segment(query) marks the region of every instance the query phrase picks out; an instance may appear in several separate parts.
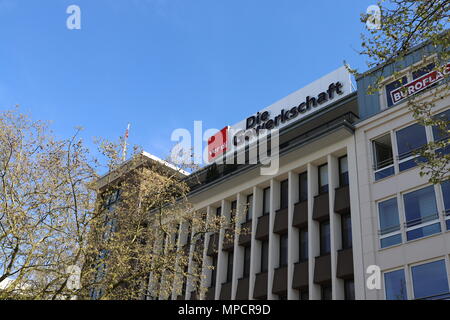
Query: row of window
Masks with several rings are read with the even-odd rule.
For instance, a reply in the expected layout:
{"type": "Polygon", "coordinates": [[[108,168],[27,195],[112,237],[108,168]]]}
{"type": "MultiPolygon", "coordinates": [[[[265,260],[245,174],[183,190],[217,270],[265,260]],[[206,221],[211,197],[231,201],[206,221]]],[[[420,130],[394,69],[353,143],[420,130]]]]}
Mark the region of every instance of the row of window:
{"type": "Polygon", "coordinates": [[[448,276],[445,259],[439,260],[423,264],[411,266],[408,270],[409,272],[412,288],[411,292],[408,293],[408,289],[406,283],[405,269],[404,268],[384,273],[385,298],[388,300],[408,300],[408,294],[415,299],[439,299],[450,298],[448,276]]]}
{"type": "MultiPolygon", "coordinates": [[[[328,164],[326,163],[318,167],[318,176],[319,194],[328,193],[328,164]]],[[[345,186],[349,184],[348,167],[348,163],[347,156],[343,156],[338,159],[339,167],[339,186],[345,186]]],[[[308,183],[307,172],[299,173],[299,203],[308,200],[308,183]]],[[[288,181],[287,179],[280,182],[280,209],[284,209],[288,207],[288,181]]],[[[268,187],[263,190],[263,215],[268,215],[270,212],[270,187],[268,187]]],[[[252,212],[251,210],[253,195],[249,195],[247,198],[247,207],[249,208],[247,211],[247,221],[251,220],[252,212]]]]}
{"type": "MultiPolygon", "coordinates": [[[[372,140],[372,144],[374,161],[374,171],[375,181],[391,176],[395,174],[395,162],[398,161],[398,171],[401,172],[416,166],[418,162],[423,162],[426,160],[418,155],[417,152],[432,140],[437,141],[441,141],[450,137],[450,123],[446,132],[436,126],[432,126],[432,139],[428,141],[426,133],[426,128],[420,124],[416,123],[407,127],[400,129],[395,132],[397,155],[397,160],[393,156],[393,146],[390,132],[376,139],[372,140]]],[[[435,116],[441,120],[446,121],[450,121],[450,109],[449,109],[435,116]]],[[[444,149],[435,150],[439,154],[450,154],[450,145],[444,149]]]]}
{"type": "MultiPolygon", "coordinates": [[[[441,224],[437,207],[435,187],[431,185],[402,195],[404,216],[404,224],[405,228],[401,228],[399,213],[399,207],[397,201],[397,197],[385,200],[378,203],[378,210],[380,234],[380,247],[383,248],[402,243],[404,237],[409,241],[441,232],[441,224]],[[403,234],[404,229],[405,236],[403,234]]],[[[444,216],[447,231],[450,230],[450,181],[446,181],[440,185],[443,197],[443,203],[445,211],[444,216]]]]}

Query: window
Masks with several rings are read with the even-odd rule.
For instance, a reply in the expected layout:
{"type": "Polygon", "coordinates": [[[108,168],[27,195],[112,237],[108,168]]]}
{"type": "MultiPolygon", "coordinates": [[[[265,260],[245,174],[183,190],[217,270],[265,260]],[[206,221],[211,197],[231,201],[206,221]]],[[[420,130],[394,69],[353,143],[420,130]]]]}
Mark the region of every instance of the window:
{"type": "Polygon", "coordinates": [[[324,164],[324,165],[319,166],[319,194],[327,193],[328,191],[328,164],[324,164]]]}
{"type": "Polygon", "coordinates": [[[447,180],[441,184],[441,188],[443,196],[444,202],[445,213],[446,225],[447,230],[450,230],[450,180],[447,180]]]}
{"type": "Polygon", "coordinates": [[[385,291],[386,300],[407,300],[407,293],[405,277],[404,270],[403,269],[395,271],[384,273],[385,291]]]}
{"type": "Polygon", "coordinates": [[[438,220],[438,213],[436,205],[435,194],[433,185],[403,195],[404,200],[407,234],[407,241],[412,240],[437,233],[441,231],[440,224],[438,220]]]}
{"type": "Polygon", "coordinates": [[[227,273],[226,282],[230,282],[232,281],[233,271],[233,262],[234,254],[233,252],[229,252],[228,254],[227,267],[227,273]]]}
{"type": "Polygon", "coordinates": [[[308,259],[308,229],[306,228],[304,228],[299,230],[299,256],[300,262],[307,261],[308,259]]]}
{"type": "Polygon", "coordinates": [[[244,250],[244,264],[243,277],[245,278],[249,277],[250,273],[250,267],[251,251],[251,247],[245,247],[244,250]]]}
{"type": "Polygon", "coordinates": [[[279,267],[282,267],[287,266],[288,254],[288,234],[282,234],[284,235],[280,235],[280,244],[279,263],[279,267]]]}
{"type": "Polygon", "coordinates": [[[263,215],[268,215],[270,212],[270,187],[263,189],[263,215]]]}
{"type": "Polygon", "coordinates": [[[305,172],[300,174],[299,175],[299,202],[307,201],[308,197],[308,187],[307,172],[305,172]]]}
{"type": "Polygon", "coordinates": [[[321,255],[329,254],[331,252],[330,235],[330,224],[329,220],[327,220],[320,223],[320,251],[321,255]]]}
{"type": "Polygon", "coordinates": [[[374,160],[374,167],[375,181],[382,179],[389,176],[394,175],[395,172],[394,168],[392,146],[390,134],[387,134],[383,136],[372,141],[373,152],[374,160]]]}
{"type": "Polygon", "coordinates": [[[219,208],[216,208],[216,216],[219,217],[221,216],[221,207],[217,207],[219,208]]]}
{"type": "Polygon", "coordinates": [[[433,63],[431,63],[426,66],[418,69],[412,72],[412,76],[413,80],[414,80],[430,72],[435,68],[435,64],[433,63]]]}
{"type": "MultiPolygon", "coordinates": [[[[450,133],[450,109],[447,110],[435,116],[435,119],[438,120],[443,121],[447,123],[446,127],[447,131],[443,130],[443,128],[439,126],[433,126],[432,128],[434,141],[438,142],[449,138],[450,136],[449,131],[450,133]]],[[[450,153],[450,145],[448,145],[443,148],[439,148],[436,152],[443,155],[448,154],[450,153]]]]}
{"type": "Polygon", "coordinates": [[[235,200],[231,202],[231,215],[229,216],[233,217],[235,214],[237,210],[237,200],[235,200]]]}
{"type": "Polygon", "coordinates": [[[233,228],[235,224],[234,220],[236,216],[237,210],[237,200],[235,200],[231,202],[230,218],[231,228],[233,228]]]}
{"type": "Polygon", "coordinates": [[[212,265],[211,280],[211,287],[215,286],[216,284],[217,265],[217,256],[213,256],[212,261],[212,265]]]}
{"type": "Polygon", "coordinates": [[[348,160],[347,156],[342,156],[344,157],[339,158],[339,181],[341,188],[342,186],[346,186],[349,184],[348,167],[348,160]]]}
{"type": "Polygon", "coordinates": [[[308,288],[307,288],[300,290],[300,300],[309,300],[309,292],[308,288]]]}
{"type": "Polygon", "coordinates": [[[347,249],[352,248],[352,234],[351,217],[350,213],[341,216],[342,237],[342,247],[343,249],[347,249]]]}
{"type": "Polygon", "coordinates": [[[406,84],[408,80],[407,81],[407,76],[403,76],[402,78],[397,80],[390,83],[385,86],[386,91],[387,105],[389,107],[390,107],[395,104],[394,103],[391,96],[391,92],[396,89],[406,84]]]}
{"type": "Polygon", "coordinates": [[[401,235],[399,218],[397,202],[397,198],[393,198],[388,200],[384,201],[378,203],[378,207],[380,234],[380,244],[381,248],[383,248],[401,243],[402,241],[402,235],[401,235]]]}
{"type": "Polygon", "coordinates": [[[268,270],[268,254],[269,244],[268,240],[266,240],[261,242],[261,272],[267,272],[268,270]]]}
{"type": "Polygon", "coordinates": [[[344,280],[344,294],[345,300],[355,300],[355,293],[354,280],[352,279],[347,279],[349,280],[344,280]]]}
{"type": "Polygon", "coordinates": [[[437,261],[420,265],[411,267],[411,268],[414,296],[417,299],[430,297],[449,293],[449,290],[447,274],[445,263],[445,259],[437,261]]]}
{"type": "Polygon", "coordinates": [[[280,183],[280,209],[286,209],[288,206],[288,180],[285,180],[280,183]]]}
{"type": "Polygon", "coordinates": [[[247,196],[247,204],[246,217],[246,221],[248,222],[252,220],[253,214],[253,194],[247,196]]]}
{"type": "Polygon", "coordinates": [[[322,285],[321,288],[321,300],[332,300],[332,289],[331,285],[327,284],[328,285],[322,285]]]}
{"type": "Polygon", "coordinates": [[[425,158],[417,156],[415,152],[427,144],[427,140],[425,131],[425,127],[417,123],[400,130],[396,131],[399,166],[399,170],[403,171],[416,166],[418,161],[424,162],[425,158]]]}

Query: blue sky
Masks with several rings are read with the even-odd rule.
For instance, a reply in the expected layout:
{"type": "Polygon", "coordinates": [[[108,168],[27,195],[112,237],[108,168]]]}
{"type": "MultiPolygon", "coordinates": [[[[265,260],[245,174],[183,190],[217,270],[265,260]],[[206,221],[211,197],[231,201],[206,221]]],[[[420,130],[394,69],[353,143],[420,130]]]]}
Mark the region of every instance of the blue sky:
{"type": "Polygon", "coordinates": [[[306,1],[290,0],[42,0],[0,0],[0,111],[19,104],[23,111],[30,112],[35,119],[52,120],[55,133],[61,137],[68,137],[77,125],[84,127],[83,137],[90,144],[93,137],[116,139],[124,133],[127,123],[131,122],[130,143],[141,145],[147,151],[165,159],[174,143],[169,140],[172,130],[179,128],[193,129],[193,120],[202,120],[204,129],[221,127],[234,124],[342,65],[344,60],[361,70],[365,70],[365,58],[359,55],[360,33],[365,31],[359,17],[374,0],[306,1]],[[81,7],[81,30],[67,30],[66,25],[66,9],[72,3],[81,7]]]}

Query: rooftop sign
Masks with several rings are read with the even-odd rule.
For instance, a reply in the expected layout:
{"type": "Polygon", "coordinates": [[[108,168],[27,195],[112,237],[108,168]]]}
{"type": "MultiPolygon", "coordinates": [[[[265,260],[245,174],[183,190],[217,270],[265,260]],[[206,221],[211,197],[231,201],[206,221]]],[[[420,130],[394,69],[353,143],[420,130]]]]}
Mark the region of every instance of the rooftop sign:
{"type": "Polygon", "coordinates": [[[352,89],[351,76],[346,67],[343,66],[338,69],[313,82],[301,89],[276,102],[244,120],[232,126],[226,127],[213,136],[208,139],[208,159],[210,163],[217,161],[223,157],[227,151],[241,149],[244,145],[246,139],[250,144],[249,137],[253,136],[255,140],[262,137],[258,134],[261,129],[266,129],[265,132],[275,129],[280,129],[309,115],[327,107],[339,98],[351,93],[352,89]]]}

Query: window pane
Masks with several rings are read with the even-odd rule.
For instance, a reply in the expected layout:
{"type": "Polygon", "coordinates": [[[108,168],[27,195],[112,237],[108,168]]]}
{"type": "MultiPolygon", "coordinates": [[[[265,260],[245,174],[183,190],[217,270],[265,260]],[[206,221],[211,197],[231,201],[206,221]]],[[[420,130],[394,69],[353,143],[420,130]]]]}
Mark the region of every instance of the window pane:
{"type": "Polygon", "coordinates": [[[413,285],[414,291],[414,295],[415,299],[428,297],[445,293],[448,293],[449,289],[446,268],[444,259],[442,260],[433,262],[417,266],[411,267],[412,273],[413,285]]]}
{"type": "Polygon", "coordinates": [[[308,289],[304,289],[300,291],[300,300],[309,300],[309,293],[308,289]]]}
{"type": "Polygon", "coordinates": [[[346,215],[342,215],[341,219],[342,235],[342,245],[343,249],[347,249],[352,248],[352,234],[351,219],[351,215],[349,214],[344,214],[346,215]]]}
{"type": "Polygon", "coordinates": [[[305,172],[299,175],[299,202],[306,201],[308,197],[308,190],[307,177],[307,173],[305,172]]]}
{"type": "Polygon", "coordinates": [[[348,175],[348,160],[347,156],[346,156],[339,158],[340,181],[340,184],[341,186],[345,186],[349,184],[348,175]]]}
{"type": "Polygon", "coordinates": [[[321,240],[320,244],[321,250],[321,255],[327,254],[330,253],[331,249],[330,244],[330,225],[329,221],[325,221],[320,223],[320,234],[321,240]]]}
{"type": "Polygon", "coordinates": [[[251,252],[251,248],[249,247],[245,247],[244,250],[244,268],[243,277],[248,277],[250,273],[250,261],[251,255],[250,257],[251,252]]]}
{"type": "Polygon", "coordinates": [[[237,208],[237,201],[235,200],[236,201],[232,201],[231,204],[230,217],[231,217],[230,221],[232,221],[234,218],[236,214],[237,208]]]}
{"type": "Polygon", "coordinates": [[[412,72],[413,80],[418,78],[434,70],[435,65],[436,64],[432,63],[426,66],[416,70],[412,72]]]}
{"type": "Polygon", "coordinates": [[[409,241],[420,238],[438,233],[442,230],[441,229],[440,223],[436,223],[436,224],[429,225],[424,227],[418,228],[407,232],[407,240],[409,241]]]}
{"type": "Polygon", "coordinates": [[[321,300],[332,300],[332,289],[330,285],[322,285],[321,288],[321,300]]]}
{"type": "Polygon", "coordinates": [[[322,193],[328,192],[328,165],[326,164],[319,167],[319,192],[322,193]]]}
{"type": "Polygon", "coordinates": [[[267,241],[262,241],[261,246],[261,272],[267,272],[268,270],[268,241],[266,240],[267,241]]]}
{"type": "Polygon", "coordinates": [[[396,132],[397,140],[397,145],[399,157],[400,160],[413,155],[411,152],[425,145],[427,142],[425,130],[425,127],[417,123],[400,130],[396,132]]]}
{"type": "Polygon", "coordinates": [[[398,244],[402,242],[402,238],[400,233],[398,234],[384,238],[380,240],[381,244],[381,248],[383,248],[391,246],[398,244]]]}
{"type": "Polygon", "coordinates": [[[355,300],[355,295],[354,280],[352,279],[348,280],[345,280],[344,282],[344,286],[345,300],[355,300]]]}
{"type": "Polygon", "coordinates": [[[217,207],[219,208],[216,208],[216,216],[219,217],[221,216],[221,207],[217,207]]]}
{"type": "Polygon", "coordinates": [[[299,239],[300,242],[299,247],[299,255],[300,261],[306,261],[308,258],[308,229],[306,228],[300,230],[299,239]]]}
{"type": "Polygon", "coordinates": [[[280,257],[279,266],[282,267],[287,265],[288,255],[288,234],[285,234],[280,236],[280,257]]]}
{"type": "Polygon", "coordinates": [[[247,208],[246,221],[250,221],[252,219],[253,215],[253,195],[249,195],[248,197],[247,195],[247,208]]]}
{"type": "Polygon", "coordinates": [[[211,280],[211,287],[215,285],[216,284],[216,280],[217,264],[217,256],[214,256],[213,258],[212,265],[211,280]]]}
{"type": "Polygon", "coordinates": [[[375,180],[377,180],[390,176],[394,174],[393,159],[392,145],[391,141],[390,134],[387,134],[383,136],[372,141],[374,161],[375,180]]]}
{"type": "Polygon", "coordinates": [[[234,253],[233,252],[229,252],[228,255],[227,276],[227,282],[231,282],[232,280],[233,269],[233,265],[234,253]]]}
{"type": "Polygon", "coordinates": [[[284,209],[288,207],[288,180],[285,180],[280,183],[280,209],[284,209]]]}
{"type": "Polygon", "coordinates": [[[379,212],[379,216],[380,228],[381,234],[384,234],[395,231],[400,229],[399,217],[398,212],[397,201],[396,197],[388,200],[378,203],[379,212]]]}
{"type": "MultiPolygon", "coordinates": [[[[433,126],[433,136],[435,141],[437,141],[441,140],[445,138],[448,138],[450,134],[448,132],[443,131],[440,127],[436,126],[433,126]]],[[[437,115],[436,116],[437,119],[448,122],[450,121],[450,109],[447,110],[437,115]]],[[[447,126],[447,130],[450,130],[450,122],[447,126]]]]}
{"type": "Polygon", "coordinates": [[[405,277],[404,270],[398,270],[390,272],[384,274],[385,284],[385,288],[386,300],[407,300],[407,293],[405,277]]]}
{"type": "Polygon", "coordinates": [[[435,198],[434,188],[432,185],[413,192],[408,193],[404,195],[405,213],[407,225],[408,227],[416,225],[426,221],[432,220],[438,217],[438,216],[435,198]]]}
{"type": "Polygon", "coordinates": [[[263,195],[263,213],[264,215],[269,214],[270,210],[270,187],[265,189],[264,188],[263,195]]]}

